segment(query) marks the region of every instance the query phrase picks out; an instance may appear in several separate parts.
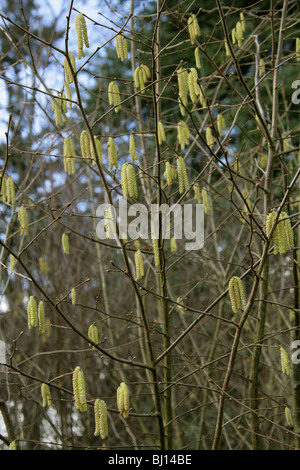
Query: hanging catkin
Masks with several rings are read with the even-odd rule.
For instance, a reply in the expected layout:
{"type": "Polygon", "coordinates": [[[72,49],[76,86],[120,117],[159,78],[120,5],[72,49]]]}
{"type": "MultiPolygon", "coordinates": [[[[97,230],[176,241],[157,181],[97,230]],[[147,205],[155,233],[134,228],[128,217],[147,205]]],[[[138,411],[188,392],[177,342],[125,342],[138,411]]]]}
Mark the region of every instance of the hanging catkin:
{"type": "Polygon", "coordinates": [[[20,235],[28,235],[28,217],[26,208],[23,206],[21,206],[18,210],[18,217],[20,225],[20,235]]]}
{"type": "Polygon", "coordinates": [[[185,108],[187,105],[187,100],[189,88],[188,81],[188,72],[185,68],[180,67],[177,73],[179,96],[179,103],[180,111],[183,117],[185,114],[185,108]]]}
{"type": "Polygon", "coordinates": [[[80,139],[80,144],[82,156],[84,158],[90,158],[90,136],[88,132],[84,130],[81,132],[80,139]]]}
{"type": "Polygon", "coordinates": [[[208,194],[206,188],[202,188],[201,195],[202,195],[202,199],[204,207],[204,212],[207,213],[209,212],[210,208],[210,206],[208,194]]]}
{"type": "Polygon", "coordinates": [[[69,255],[70,251],[69,250],[69,239],[67,234],[65,232],[62,236],[62,246],[64,254],[69,255]]]}
{"type": "Polygon", "coordinates": [[[106,404],[103,400],[97,399],[96,398],[94,405],[95,428],[94,436],[99,436],[100,434],[101,439],[103,439],[107,438],[108,434],[107,412],[107,408],[106,404]]]}
{"type": "Polygon", "coordinates": [[[296,51],[295,49],[296,55],[296,60],[299,61],[300,61],[300,38],[296,38],[296,51]]]}
{"type": "Polygon", "coordinates": [[[201,69],[200,52],[197,46],[195,49],[194,55],[195,57],[195,63],[197,68],[200,69],[201,69]]]}
{"type": "Polygon", "coordinates": [[[144,89],[146,83],[149,79],[151,75],[149,69],[146,65],[142,64],[142,65],[137,67],[135,70],[134,75],[134,79],[136,87],[142,90],[141,92],[142,94],[146,91],[144,89]]]}
{"type": "Polygon", "coordinates": [[[167,181],[167,183],[169,187],[172,186],[172,179],[173,181],[172,174],[172,168],[170,163],[168,162],[166,162],[165,172],[164,175],[167,181]]]}
{"type": "Polygon", "coordinates": [[[132,165],[128,163],[124,163],[121,170],[121,184],[124,197],[128,197],[129,196],[136,199],[138,194],[137,190],[137,186],[134,169],[132,165]]]}
{"type": "Polygon", "coordinates": [[[200,88],[198,84],[198,76],[197,72],[195,68],[191,68],[189,73],[188,76],[188,84],[191,101],[196,104],[197,98],[200,94],[200,88]]]}
{"type": "Polygon", "coordinates": [[[83,50],[83,42],[88,49],[89,47],[89,43],[88,39],[87,28],[85,18],[80,12],[76,17],[75,20],[75,28],[77,37],[78,53],[78,59],[80,59],[85,56],[85,54],[83,50]]]}
{"type": "Polygon", "coordinates": [[[195,42],[195,41],[199,36],[200,38],[200,28],[197,19],[196,15],[192,14],[191,14],[188,20],[188,29],[190,37],[191,43],[193,46],[195,42]]]}
{"type": "Polygon", "coordinates": [[[158,141],[161,146],[162,142],[164,142],[166,141],[165,132],[163,124],[162,124],[160,120],[158,123],[158,141]]]}
{"type": "Polygon", "coordinates": [[[289,356],[285,349],[280,346],[281,367],[283,373],[289,376],[290,374],[290,365],[289,356]]]}
{"type": "Polygon", "coordinates": [[[122,62],[126,59],[128,58],[128,53],[127,42],[125,37],[123,33],[119,33],[116,37],[116,48],[117,56],[122,62]]]}
{"type": "MultiPolygon", "coordinates": [[[[285,254],[289,249],[293,249],[294,247],[293,232],[290,220],[286,212],[281,212],[275,228],[272,235],[273,242],[274,248],[274,254],[285,254]]],[[[266,219],[266,234],[268,238],[275,220],[276,215],[276,211],[272,210],[268,215],[266,219]]]]}
{"type": "Polygon", "coordinates": [[[197,201],[198,204],[202,203],[201,202],[201,195],[199,185],[198,183],[195,183],[193,187],[194,191],[194,197],[197,201]]]}
{"type": "Polygon", "coordinates": [[[180,121],[177,126],[177,138],[179,142],[182,151],[188,144],[188,143],[190,135],[190,131],[188,127],[184,121],[180,121]]]}
{"type": "Polygon", "coordinates": [[[152,240],[154,256],[154,261],[156,269],[158,270],[162,269],[160,267],[160,255],[159,250],[158,239],[154,237],[153,236],[152,240]]]}
{"type": "Polygon", "coordinates": [[[75,173],[75,153],[73,141],[71,137],[70,136],[66,136],[64,140],[63,150],[64,160],[64,168],[65,172],[69,175],[75,173]]]}
{"type": "Polygon", "coordinates": [[[129,151],[131,158],[133,164],[136,161],[134,160],[138,160],[136,152],[134,136],[131,132],[129,139],[129,151]]]}
{"type": "MultiPolygon", "coordinates": [[[[93,324],[89,326],[88,333],[88,337],[93,343],[97,344],[98,342],[98,329],[96,325],[93,324]]],[[[95,350],[95,347],[90,344],[88,345],[92,346],[95,350]]]]}
{"type": "Polygon", "coordinates": [[[285,408],[285,416],[287,423],[289,427],[293,427],[293,421],[291,412],[290,408],[286,407],[285,408]]]}
{"type": "Polygon", "coordinates": [[[73,53],[69,52],[68,54],[69,60],[69,62],[66,56],[64,60],[64,66],[65,80],[68,85],[74,81],[74,75],[76,71],[76,66],[75,57],[73,53]]]}
{"type": "Polygon", "coordinates": [[[186,165],[184,160],[182,157],[178,157],[177,160],[177,172],[179,187],[179,193],[181,194],[185,191],[189,191],[190,187],[188,178],[187,174],[186,165]]]}
{"type": "Polygon", "coordinates": [[[109,137],[108,143],[107,145],[108,149],[109,167],[111,170],[115,165],[115,168],[118,168],[117,151],[116,145],[113,138],[111,137],[109,137]]]}
{"type": "Polygon", "coordinates": [[[220,136],[222,135],[222,131],[227,129],[226,128],[225,120],[222,114],[219,113],[217,116],[217,126],[218,132],[220,136]]]}
{"type": "Polygon", "coordinates": [[[10,260],[10,270],[13,271],[14,271],[15,265],[16,267],[17,260],[14,255],[10,254],[9,258],[10,260]]]}
{"type": "Polygon", "coordinates": [[[239,310],[240,309],[244,311],[246,307],[246,300],[243,286],[242,282],[240,278],[236,276],[234,276],[230,279],[228,289],[233,312],[236,314],[239,310]]]}
{"type": "Polygon", "coordinates": [[[41,388],[41,393],[43,402],[42,405],[44,407],[51,406],[51,395],[49,386],[45,383],[42,383],[41,388]]]}
{"type": "Polygon", "coordinates": [[[136,275],[136,279],[137,281],[141,279],[144,275],[144,266],[143,257],[141,252],[140,249],[138,249],[135,254],[135,261],[136,275]]]}
{"type": "Polygon", "coordinates": [[[36,328],[38,326],[38,322],[37,305],[35,300],[33,296],[30,296],[27,307],[27,311],[28,327],[30,329],[36,328]]]}
{"type": "Polygon", "coordinates": [[[121,103],[120,97],[119,88],[116,82],[114,81],[113,81],[109,83],[108,92],[109,104],[114,107],[115,112],[118,113],[121,108],[120,101],[121,103]]]}
{"type": "Polygon", "coordinates": [[[73,390],[73,391],[75,402],[75,404],[76,408],[82,412],[86,412],[87,410],[86,392],[84,375],[82,371],[78,365],[74,370],[72,378],[73,390]]]}
{"type": "Polygon", "coordinates": [[[4,176],[2,179],[2,201],[8,204],[12,204],[12,206],[15,202],[15,186],[12,177],[8,177],[4,176]]]}
{"type": "Polygon", "coordinates": [[[173,237],[171,237],[170,242],[170,248],[171,252],[176,252],[177,250],[177,242],[175,238],[173,237]]]}
{"type": "Polygon", "coordinates": [[[40,334],[44,334],[46,333],[45,322],[45,312],[44,305],[43,301],[40,301],[38,307],[38,313],[39,331],[42,333],[40,334]]]}
{"type": "Polygon", "coordinates": [[[71,297],[72,305],[75,306],[76,304],[76,289],[74,288],[72,288],[71,293],[71,297]]]}
{"type": "Polygon", "coordinates": [[[211,148],[214,144],[214,138],[212,132],[211,127],[208,126],[206,129],[206,137],[207,145],[211,148]]]}
{"type": "Polygon", "coordinates": [[[123,382],[121,382],[121,383],[117,390],[117,403],[118,409],[120,413],[125,419],[128,418],[129,414],[129,393],[127,385],[123,382]]]}

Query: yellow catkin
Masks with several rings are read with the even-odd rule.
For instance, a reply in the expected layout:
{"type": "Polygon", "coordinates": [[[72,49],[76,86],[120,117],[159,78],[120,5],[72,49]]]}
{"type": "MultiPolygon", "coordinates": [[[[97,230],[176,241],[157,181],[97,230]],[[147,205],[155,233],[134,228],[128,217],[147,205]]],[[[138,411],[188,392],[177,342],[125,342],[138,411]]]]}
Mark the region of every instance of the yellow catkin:
{"type": "Polygon", "coordinates": [[[64,169],[67,174],[70,175],[75,173],[75,153],[73,141],[71,137],[70,136],[66,136],[64,140],[63,150],[64,160],[64,169]]]}
{"type": "Polygon", "coordinates": [[[299,61],[300,61],[300,38],[296,38],[296,60],[299,61]]]}
{"type": "Polygon", "coordinates": [[[210,206],[208,194],[206,188],[202,188],[201,193],[202,197],[202,201],[204,205],[204,212],[207,213],[209,212],[210,208],[210,206]]]}
{"type": "Polygon", "coordinates": [[[183,117],[185,114],[185,108],[187,105],[188,100],[187,100],[189,88],[188,83],[188,71],[182,67],[178,70],[177,74],[178,84],[178,88],[180,111],[183,117]]]}
{"type": "Polygon", "coordinates": [[[262,77],[265,73],[266,69],[265,71],[265,66],[264,59],[262,58],[260,58],[259,63],[259,77],[262,77]]]}
{"type": "Polygon", "coordinates": [[[105,227],[106,233],[106,237],[107,239],[111,239],[114,238],[115,230],[115,221],[110,207],[105,211],[104,215],[105,227]]]}
{"type": "Polygon", "coordinates": [[[83,50],[83,42],[88,49],[89,47],[89,43],[88,39],[87,28],[85,18],[80,12],[76,17],[75,20],[75,28],[77,37],[78,53],[78,59],[80,59],[85,56],[85,54],[83,50]]]}
{"type": "Polygon", "coordinates": [[[123,33],[121,33],[116,36],[116,46],[117,56],[122,62],[126,59],[128,58],[128,53],[127,42],[125,37],[123,33]]]}
{"type": "Polygon", "coordinates": [[[289,427],[293,427],[293,421],[291,412],[290,408],[286,407],[285,408],[285,416],[287,423],[289,427]]]}
{"type": "Polygon", "coordinates": [[[128,163],[124,163],[122,166],[121,171],[121,185],[124,197],[128,197],[129,193],[128,188],[127,171],[127,167],[128,163]]]}
{"type": "Polygon", "coordinates": [[[183,297],[181,296],[180,295],[177,299],[177,303],[180,305],[177,305],[179,309],[182,314],[185,314],[185,310],[183,306],[183,297]]]}
{"type": "Polygon", "coordinates": [[[173,237],[171,237],[170,242],[170,248],[171,252],[176,252],[177,250],[177,242],[175,238],[173,237]]]}
{"type": "Polygon", "coordinates": [[[38,314],[39,332],[40,330],[41,334],[45,334],[46,333],[45,320],[45,312],[44,305],[43,301],[40,301],[38,307],[38,314]]]}
{"type": "Polygon", "coordinates": [[[177,160],[177,171],[179,187],[179,193],[181,194],[185,191],[189,191],[190,187],[190,186],[187,174],[186,165],[184,160],[182,157],[178,157],[177,160]]]}
{"type": "Polygon", "coordinates": [[[144,275],[144,265],[143,258],[142,254],[140,250],[137,250],[135,254],[135,261],[136,275],[136,279],[137,281],[141,279],[144,275]]]}
{"type": "Polygon", "coordinates": [[[94,405],[95,428],[94,436],[99,436],[100,434],[101,439],[104,439],[108,437],[108,433],[107,412],[107,408],[106,404],[103,400],[97,399],[96,398],[94,405]]]}
{"type": "Polygon", "coordinates": [[[188,84],[191,101],[196,104],[197,98],[200,94],[200,88],[198,84],[198,76],[197,72],[195,68],[191,68],[189,73],[188,76],[188,84]]]}
{"type": "Polygon", "coordinates": [[[75,57],[73,53],[69,52],[68,54],[69,58],[69,62],[66,56],[64,60],[64,66],[65,80],[68,85],[74,81],[74,75],[76,71],[76,66],[75,57]]]}
{"type": "Polygon", "coordinates": [[[172,174],[172,168],[170,163],[168,162],[166,162],[165,171],[164,175],[167,181],[167,183],[169,187],[172,186],[172,179],[173,181],[172,174]]]}
{"type": "Polygon", "coordinates": [[[226,127],[225,120],[222,114],[219,113],[217,116],[217,126],[218,132],[221,137],[223,130],[226,130],[226,127]]]}
{"type": "MultiPolygon", "coordinates": [[[[93,324],[89,326],[88,333],[88,337],[93,343],[97,344],[98,342],[98,329],[96,325],[93,324]]],[[[93,348],[95,349],[94,345],[93,348]]],[[[91,343],[90,346],[92,346],[91,343]]]]}
{"type": "Polygon", "coordinates": [[[282,371],[283,373],[289,376],[290,374],[290,365],[289,356],[285,349],[281,347],[280,348],[281,365],[282,371]]]}
{"type": "Polygon", "coordinates": [[[153,236],[152,240],[154,256],[154,260],[155,266],[157,270],[160,270],[160,255],[159,250],[158,239],[154,237],[153,236]]]}
{"type": "Polygon", "coordinates": [[[72,99],[71,92],[69,85],[69,84],[66,80],[64,83],[64,87],[67,100],[67,104],[70,110],[72,108],[72,104],[71,99],[72,99]]]}
{"type": "Polygon", "coordinates": [[[79,366],[77,366],[74,371],[72,376],[73,390],[76,408],[82,412],[86,412],[87,410],[86,392],[84,375],[82,371],[79,366]]]}
{"type": "Polygon", "coordinates": [[[214,144],[214,139],[213,134],[211,129],[212,128],[208,126],[206,129],[206,137],[207,145],[211,148],[214,144]]]}
{"type": "Polygon", "coordinates": [[[128,418],[129,414],[129,393],[127,385],[123,382],[121,382],[121,383],[117,390],[117,403],[118,409],[120,413],[124,418],[128,418]]]}
{"type": "Polygon", "coordinates": [[[2,179],[2,200],[8,204],[14,205],[15,201],[15,186],[12,177],[7,177],[2,179]]]}
{"type": "Polygon", "coordinates": [[[37,305],[35,300],[33,296],[30,296],[27,306],[27,310],[28,328],[31,329],[35,328],[38,326],[38,322],[37,305]]]}
{"type": "Polygon", "coordinates": [[[138,160],[136,152],[134,136],[131,132],[129,139],[129,151],[131,158],[133,164],[136,161],[134,160],[138,160]]]}
{"type": "Polygon", "coordinates": [[[142,65],[137,67],[135,70],[134,74],[134,78],[135,84],[137,89],[141,89],[142,94],[146,91],[142,89],[145,88],[146,83],[149,79],[151,75],[150,70],[146,65],[142,64],[142,65]]]}
{"type": "Polygon", "coordinates": [[[69,247],[69,239],[67,234],[65,232],[62,236],[62,246],[64,254],[69,255],[70,252],[69,247]]]}
{"type": "Polygon", "coordinates": [[[75,306],[76,304],[76,289],[74,288],[72,288],[71,293],[71,297],[72,305],[75,306]]]}
{"type": "Polygon", "coordinates": [[[196,46],[194,54],[195,58],[195,60],[196,68],[201,69],[200,52],[198,48],[196,46]]]}
{"type": "Polygon", "coordinates": [[[188,143],[190,135],[190,131],[188,127],[185,123],[184,121],[180,121],[177,126],[177,138],[179,142],[182,151],[183,151],[188,144],[188,143]]]}
{"type": "Polygon", "coordinates": [[[197,201],[198,204],[202,203],[201,202],[201,195],[200,188],[198,183],[195,183],[193,187],[194,191],[194,197],[197,201]]]}
{"type": "MultiPolygon", "coordinates": [[[[293,232],[290,220],[286,212],[281,212],[272,236],[274,248],[274,254],[279,254],[284,255],[289,249],[293,249],[294,247],[293,232]]],[[[266,219],[266,234],[268,238],[275,219],[276,215],[276,211],[272,210],[268,215],[266,219]]]]}
{"type": "Polygon", "coordinates": [[[93,165],[97,165],[97,159],[99,163],[102,168],[102,151],[101,144],[98,138],[96,137],[94,137],[94,141],[97,153],[95,153],[94,145],[93,144],[91,139],[90,144],[90,153],[92,157],[92,161],[93,165]]]}
{"type": "Polygon", "coordinates": [[[42,257],[40,257],[39,260],[39,270],[40,274],[44,274],[47,275],[50,271],[50,267],[46,260],[42,257]]]}
{"type": "Polygon", "coordinates": [[[230,279],[228,288],[232,309],[235,314],[238,313],[239,309],[244,310],[245,310],[246,306],[246,300],[243,286],[242,282],[240,278],[236,276],[234,276],[230,279]]]}
{"type": "Polygon", "coordinates": [[[120,102],[121,102],[119,90],[119,88],[116,82],[112,81],[113,82],[110,82],[108,90],[109,104],[112,106],[114,106],[114,110],[117,114],[121,108],[120,102]]]}
{"type": "Polygon", "coordinates": [[[225,46],[225,50],[226,56],[227,57],[231,56],[230,47],[229,49],[228,42],[226,41],[224,42],[225,46]]]}
{"type": "Polygon", "coordinates": [[[115,165],[115,168],[118,168],[117,151],[116,145],[113,138],[111,137],[109,137],[108,143],[107,145],[108,149],[109,167],[111,170],[115,165]]]}
{"type": "Polygon", "coordinates": [[[188,28],[191,44],[194,45],[197,38],[200,37],[200,28],[197,19],[196,15],[192,14],[191,14],[188,20],[188,28]]]}
{"type": "Polygon", "coordinates": [[[158,141],[160,145],[164,142],[166,141],[165,132],[163,124],[162,124],[160,120],[158,123],[158,141]]]}
{"type": "Polygon", "coordinates": [[[90,158],[90,136],[88,132],[84,130],[84,131],[81,132],[80,139],[80,144],[82,156],[84,158],[90,158]]]}
{"type": "Polygon", "coordinates": [[[11,442],[10,442],[9,446],[9,450],[14,451],[18,450],[17,449],[16,443],[15,440],[11,442]]]}
{"type": "Polygon", "coordinates": [[[17,261],[17,260],[14,255],[10,254],[9,258],[10,260],[10,270],[13,271],[14,271],[17,261]]]}
{"type": "Polygon", "coordinates": [[[244,14],[242,10],[240,13],[240,20],[242,28],[242,31],[245,32],[246,28],[246,26],[244,14]]]}
{"type": "Polygon", "coordinates": [[[236,37],[239,48],[240,47],[242,43],[244,38],[243,35],[243,29],[241,21],[237,22],[235,29],[236,33],[236,37]]]}
{"type": "Polygon", "coordinates": [[[45,383],[42,383],[41,388],[41,393],[43,402],[42,405],[44,407],[51,406],[51,395],[49,386],[45,383]]]}
{"type": "Polygon", "coordinates": [[[20,225],[20,235],[28,235],[28,217],[26,208],[23,206],[21,206],[18,210],[18,217],[20,225]]]}

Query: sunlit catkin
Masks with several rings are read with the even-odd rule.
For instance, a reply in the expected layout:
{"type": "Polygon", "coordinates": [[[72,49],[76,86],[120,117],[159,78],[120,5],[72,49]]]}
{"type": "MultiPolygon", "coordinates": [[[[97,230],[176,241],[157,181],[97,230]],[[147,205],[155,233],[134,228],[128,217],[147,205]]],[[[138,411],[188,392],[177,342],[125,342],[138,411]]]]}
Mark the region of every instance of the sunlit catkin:
{"type": "Polygon", "coordinates": [[[153,236],[152,241],[154,256],[154,262],[155,266],[158,271],[161,269],[160,264],[160,257],[159,248],[158,239],[154,237],[153,236]]]}
{"type": "Polygon", "coordinates": [[[198,84],[198,76],[197,72],[195,68],[191,68],[189,73],[188,76],[188,84],[191,101],[196,104],[197,98],[200,94],[200,88],[198,84]]]}
{"type": "Polygon", "coordinates": [[[64,168],[65,172],[69,175],[75,173],[75,153],[73,141],[71,137],[70,136],[66,136],[64,140],[63,150],[64,160],[64,168]]]}
{"type": "Polygon", "coordinates": [[[164,127],[161,121],[159,121],[158,124],[157,132],[158,134],[158,140],[160,146],[166,140],[164,127]]]}
{"type": "Polygon", "coordinates": [[[141,89],[141,90],[142,95],[145,91],[144,89],[146,83],[149,79],[151,74],[150,75],[150,70],[145,64],[141,64],[143,65],[137,67],[135,70],[134,74],[134,78],[135,84],[137,89],[141,89]]]}
{"type": "Polygon", "coordinates": [[[134,136],[131,132],[129,139],[129,151],[131,158],[132,163],[136,162],[134,161],[137,160],[138,160],[136,152],[135,141],[134,136]]]}
{"type": "Polygon", "coordinates": [[[177,303],[180,305],[177,305],[179,309],[182,314],[185,314],[185,310],[183,304],[183,297],[181,296],[180,295],[177,299],[177,303]]]}
{"type": "Polygon", "coordinates": [[[38,324],[37,304],[34,297],[32,296],[30,296],[27,306],[27,315],[28,325],[28,329],[32,329],[37,327],[39,325],[38,324]]]}
{"type": "Polygon", "coordinates": [[[121,108],[120,101],[121,103],[120,97],[119,88],[116,82],[114,81],[113,81],[109,83],[108,92],[109,104],[112,106],[114,106],[114,110],[117,114],[121,108]]]}
{"type": "Polygon", "coordinates": [[[203,205],[204,205],[204,212],[207,213],[209,212],[210,208],[210,206],[208,194],[206,188],[202,188],[201,192],[203,205]]]}
{"type": "Polygon", "coordinates": [[[197,46],[194,53],[195,59],[196,68],[201,69],[200,52],[198,48],[197,46]]]}
{"type": "Polygon", "coordinates": [[[18,210],[18,217],[20,225],[20,235],[28,235],[28,217],[26,208],[23,206],[21,206],[18,210]]]}
{"type": "Polygon", "coordinates": [[[94,146],[92,140],[90,140],[90,152],[92,159],[92,163],[94,166],[97,164],[97,160],[102,168],[102,151],[101,144],[98,138],[96,137],[94,137],[94,146]],[[95,150],[96,148],[96,152],[95,154],[95,150]]]}
{"type": "Polygon", "coordinates": [[[178,87],[179,101],[180,111],[183,117],[185,114],[185,108],[187,105],[187,101],[189,88],[188,81],[188,71],[182,67],[178,69],[177,75],[178,83],[178,87]]]}
{"type": "Polygon", "coordinates": [[[285,349],[280,346],[280,352],[281,364],[282,372],[287,375],[289,376],[290,374],[290,365],[289,356],[285,349]]]}
{"type": "Polygon", "coordinates": [[[121,170],[121,184],[124,197],[128,197],[128,196],[132,197],[136,199],[138,195],[136,179],[134,169],[132,165],[128,163],[124,163],[121,170]]]}
{"type": "Polygon", "coordinates": [[[285,408],[285,415],[286,421],[289,427],[293,427],[293,423],[292,414],[290,408],[286,407],[285,408]]]}
{"type": "Polygon", "coordinates": [[[69,108],[70,110],[72,106],[71,98],[72,100],[71,93],[71,92],[69,84],[66,80],[64,83],[64,86],[66,97],[68,101],[67,100],[67,104],[69,108]]]}
{"type": "Polygon", "coordinates": [[[222,114],[219,113],[217,116],[217,126],[218,132],[221,137],[223,130],[226,130],[226,127],[225,120],[222,114]]]}
{"type": "Polygon", "coordinates": [[[100,434],[101,439],[103,439],[107,438],[108,434],[107,412],[107,408],[106,404],[103,400],[97,399],[96,398],[94,405],[95,428],[94,436],[99,436],[100,434]]]}
{"type": "Polygon", "coordinates": [[[214,144],[215,141],[213,135],[211,128],[211,127],[208,126],[206,129],[206,137],[207,145],[211,148],[214,144]]]}
{"type": "Polygon", "coordinates": [[[300,61],[300,38],[296,38],[296,60],[299,61],[300,61]]]}
{"type": "Polygon", "coordinates": [[[259,77],[262,77],[265,73],[266,69],[265,71],[265,63],[263,58],[260,58],[259,63],[259,77]]]}
{"type": "Polygon", "coordinates": [[[128,58],[128,53],[127,42],[125,37],[123,33],[119,33],[116,37],[116,46],[117,56],[122,62],[126,59],[128,58]]]}
{"type": "Polygon", "coordinates": [[[136,279],[137,281],[144,277],[144,263],[142,254],[140,250],[137,250],[135,254],[135,261],[136,275],[136,279]]]}
{"type": "Polygon", "coordinates": [[[238,44],[239,48],[240,47],[242,43],[244,38],[243,33],[243,29],[241,21],[237,22],[235,29],[236,33],[236,37],[238,44]]]}
{"type": "Polygon", "coordinates": [[[200,38],[200,28],[197,19],[196,15],[192,14],[191,14],[188,20],[188,28],[191,44],[194,45],[195,41],[199,36],[200,38]]]}
{"type": "Polygon", "coordinates": [[[117,390],[117,403],[118,409],[120,413],[124,418],[128,418],[129,414],[129,393],[127,385],[123,382],[121,382],[121,383],[117,390]]]}
{"type": "Polygon", "coordinates": [[[62,246],[64,254],[69,255],[70,252],[69,247],[69,239],[67,234],[65,232],[62,236],[62,246]]]}
{"type": "Polygon", "coordinates": [[[243,310],[244,311],[246,307],[246,300],[243,286],[242,281],[239,277],[235,276],[234,276],[230,279],[228,288],[232,309],[235,314],[238,313],[239,309],[243,310]]]}
{"type": "Polygon", "coordinates": [[[171,252],[176,252],[177,250],[177,242],[175,238],[176,237],[171,237],[170,242],[170,248],[171,252]]]}
{"type": "Polygon", "coordinates": [[[10,265],[9,267],[11,271],[14,271],[17,261],[17,260],[14,255],[10,254],[9,258],[10,260],[10,265]]]}
{"type": "Polygon", "coordinates": [[[15,186],[12,177],[6,177],[8,178],[3,178],[2,182],[3,190],[3,195],[6,197],[3,197],[3,202],[5,202],[12,205],[15,203],[15,186]]]}
{"type": "Polygon", "coordinates": [[[242,31],[245,32],[246,28],[246,24],[244,14],[242,10],[240,13],[240,20],[242,28],[242,31]]]}
{"type": "Polygon", "coordinates": [[[80,144],[82,156],[84,158],[90,158],[90,136],[88,132],[84,130],[81,132],[80,139],[80,144]]]}
{"type": "Polygon", "coordinates": [[[188,144],[190,136],[190,131],[188,127],[184,121],[179,121],[179,122],[177,126],[177,138],[179,142],[182,151],[183,151],[188,144]]]}
{"type": "Polygon", "coordinates": [[[115,168],[118,168],[117,151],[116,145],[113,138],[111,137],[109,137],[108,143],[107,145],[108,149],[109,167],[111,170],[115,165],[115,168]]]}
{"type": "Polygon", "coordinates": [[[106,237],[107,239],[111,239],[114,237],[115,231],[115,221],[112,212],[111,207],[110,207],[105,211],[104,216],[105,227],[106,233],[106,237]]]}
{"type": "MultiPolygon", "coordinates": [[[[96,325],[93,324],[89,326],[88,333],[88,337],[93,343],[98,344],[98,329],[96,325]]],[[[95,349],[94,345],[93,348],[95,349]]],[[[89,345],[92,346],[92,344],[89,345]]]]}
{"type": "Polygon", "coordinates": [[[75,402],[75,404],[76,408],[82,412],[86,412],[87,410],[86,392],[84,375],[82,371],[78,365],[74,370],[72,378],[73,390],[73,391],[75,402]]]}
{"type": "Polygon", "coordinates": [[[44,407],[51,406],[51,395],[49,386],[45,383],[42,383],[41,388],[41,392],[43,403],[42,401],[42,406],[44,407]]]}
{"type": "Polygon", "coordinates": [[[193,187],[194,191],[194,197],[197,201],[198,204],[202,203],[201,202],[201,195],[200,188],[198,183],[195,183],[193,187]]]}
{"type": "Polygon", "coordinates": [[[46,333],[45,320],[45,312],[44,305],[43,301],[40,301],[38,307],[38,316],[39,330],[41,334],[45,334],[46,333]]]}
{"type": "Polygon", "coordinates": [[[88,38],[87,29],[85,18],[80,12],[76,17],[75,20],[75,27],[77,39],[78,51],[78,59],[80,59],[85,56],[85,54],[83,50],[83,42],[88,49],[89,47],[89,42],[88,38]]]}
{"type": "MultiPolygon", "coordinates": [[[[281,212],[272,236],[274,248],[274,254],[279,254],[284,255],[289,249],[293,249],[294,247],[293,232],[290,220],[286,212],[281,212]]],[[[268,215],[266,219],[266,234],[268,238],[275,220],[276,216],[276,211],[272,210],[268,215]]]]}
{"type": "Polygon", "coordinates": [[[9,448],[7,448],[11,451],[16,451],[17,449],[16,442],[15,440],[11,442],[10,441],[9,448]]]}
{"type": "Polygon", "coordinates": [[[76,66],[75,57],[73,53],[69,52],[68,54],[69,60],[65,56],[64,62],[64,66],[65,80],[68,85],[74,81],[74,75],[76,71],[76,66]]]}
{"type": "Polygon", "coordinates": [[[172,179],[173,181],[172,174],[172,168],[170,163],[168,162],[166,162],[165,170],[164,175],[167,181],[167,183],[169,187],[172,186],[172,179]]]}
{"type": "Polygon", "coordinates": [[[186,165],[184,160],[182,157],[178,157],[177,160],[177,172],[179,187],[179,193],[181,194],[185,191],[189,191],[190,187],[187,172],[186,165]]]}

